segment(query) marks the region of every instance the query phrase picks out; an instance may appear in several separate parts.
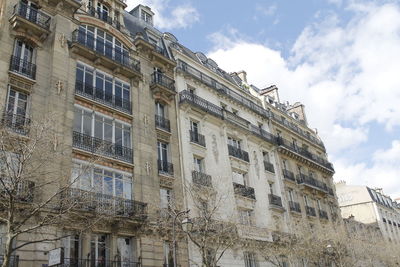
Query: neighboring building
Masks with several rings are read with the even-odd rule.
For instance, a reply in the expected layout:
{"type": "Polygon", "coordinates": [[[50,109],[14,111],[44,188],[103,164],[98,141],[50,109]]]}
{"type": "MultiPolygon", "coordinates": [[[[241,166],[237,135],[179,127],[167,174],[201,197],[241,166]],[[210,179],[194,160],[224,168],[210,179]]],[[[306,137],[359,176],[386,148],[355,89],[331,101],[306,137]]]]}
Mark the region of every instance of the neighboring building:
{"type": "MultiPolygon", "coordinates": [[[[325,148],[315,132],[307,127],[303,105],[288,106],[280,103],[277,88],[260,90],[253,86],[247,86],[246,72],[228,73],[218,67],[217,63],[200,52],[194,53],[176,40],[171,40],[170,48],[177,63],[176,86],[179,96],[178,126],[180,130],[181,160],[183,171],[184,183],[188,185],[199,184],[215,191],[226,200],[220,220],[232,220],[237,224],[242,240],[263,241],[272,241],[277,234],[305,231],[295,227],[308,225],[312,228],[322,225],[329,225],[338,218],[338,206],[334,195],[332,176],[334,172],[332,165],[327,161],[325,148]]],[[[220,266],[267,266],[260,255],[238,247],[226,252],[219,263],[220,266]]],[[[200,263],[200,256],[195,246],[191,245],[189,249],[190,258],[196,263],[200,263]]],[[[192,216],[196,216],[196,207],[199,203],[193,203],[186,192],[188,208],[194,211],[192,216]]]]}
{"type": "MultiPolygon", "coordinates": [[[[66,263],[83,263],[131,266],[170,266],[172,255],[171,239],[139,230],[150,214],[155,214],[168,200],[168,195],[173,195],[179,202],[182,198],[181,190],[178,139],[178,130],[175,118],[176,114],[173,84],[173,69],[175,65],[163,43],[163,35],[152,26],[152,13],[149,8],[140,5],[129,14],[123,10],[127,7],[126,0],[89,0],[85,1],[65,0],[32,1],[28,0],[9,0],[0,2],[0,101],[5,108],[2,122],[13,131],[21,135],[29,135],[21,130],[31,122],[51,112],[60,136],[59,142],[69,145],[69,162],[48,162],[50,166],[71,172],[72,177],[90,162],[93,157],[100,157],[95,166],[87,171],[73,189],[69,190],[69,197],[74,198],[89,194],[94,201],[84,208],[118,217],[115,223],[98,227],[92,234],[74,235],[74,226],[67,231],[73,235],[61,241],[26,247],[18,251],[20,267],[45,265],[48,259],[47,250],[63,246],[66,263]]],[[[179,262],[187,262],[185,243],[179,242],[179,262]]],[[[64,235],[65,229],[54,229],[55,234],[64,235]]]]}
{"type": "Polygon", "coordinates": [[[369,225],[376,225],[380,230],[384,239],[391,242],[400,243],[400,204],[392,200],[390,197],[383,194],[382,189],[373,189],[366,186],[347,185],[345,182],[340,182],[336,184],[336,190],[341,211],[342,217],[346,218],[350,216],[354,216],[354,220],[369,225]]]}

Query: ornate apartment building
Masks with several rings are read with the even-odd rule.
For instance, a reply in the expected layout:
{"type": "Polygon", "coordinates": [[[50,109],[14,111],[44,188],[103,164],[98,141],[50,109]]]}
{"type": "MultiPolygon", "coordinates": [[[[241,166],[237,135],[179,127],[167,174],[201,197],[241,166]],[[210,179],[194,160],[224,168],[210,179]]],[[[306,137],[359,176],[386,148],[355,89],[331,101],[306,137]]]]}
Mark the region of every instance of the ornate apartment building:
{"type": "MultiPolygon", "coordinates": [[[[8,0],[0,2],[0,101],[3,107],[2,122],[5,127],[19,135],[29,137],[29,123],[50,114],[54,118],[60,142],[68,145],[68,162],[48,162],[55,168],[66,168],[73,178],[78,172],[84,172],[67,192],[67,198],[75,199],[85,196],[89,201],[79,208],[84,212],[96,212],[116,219],[110,224],[99,224],[90,233],[74,234],[74,227],[53,230],[55,235],[63,235],[68,232],[69,236],[59,241],[42,243],[18,249],[19,266],[43,266],[48,263],[48,250],[63,246],[66,266],[161,266],[168,263],[172,257],[171,240],[152,231],[141,231],[141,226],[162,207],[172,194],[178,200],[182,199],[179,160],[178,133],[173,70],[176,64],[166,48],[164,36],[151,25],[153,14],[149,8],[140,5],[129,13],[125,11],[127,4],[125,0],[89,0],[85,1],[65,0],[8,0]],[[91,163],[96,156],[95,164],[91,163]]],[[[179,260],[187,262],[185,243],[179,242],[179,260]]],[[[16,244],[31,239],[25,235],[16,244]]],[[[30,201],[34,202],[40,196],[36,194],[30,201]]]]}

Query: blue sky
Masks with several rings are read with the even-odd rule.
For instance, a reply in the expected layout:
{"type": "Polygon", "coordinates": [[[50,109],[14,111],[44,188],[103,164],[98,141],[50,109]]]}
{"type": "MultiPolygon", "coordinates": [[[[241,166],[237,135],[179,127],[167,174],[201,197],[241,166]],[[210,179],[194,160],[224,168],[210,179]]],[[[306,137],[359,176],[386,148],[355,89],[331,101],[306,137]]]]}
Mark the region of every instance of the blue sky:
{"type": "Polygon", "coordinates": [[[374,187],[383,187],[384,191],[395,198],[400,196],[400,100],[400,0],[312,0],[304,1],[282,0],[278,1],[260,0],[243,2],[223,0],[212,1],[150,0],[127,0],[130,8],[140,3],[150,6],[156,14],[155,21],[157,27],[162,31],[173,33],[180,42],[194,51],[201,51],[213,59],[226,71],[236,71],[244,69],[248,74],[248,82],[262,88],[274,84],[278,86],[282,98],[291,102],[299,101],[305,104],[310,127],[316,128],[326,144],[329,156],[336,169],[335,181],[344,180],[352,184],[364,184],[374,187]]]}

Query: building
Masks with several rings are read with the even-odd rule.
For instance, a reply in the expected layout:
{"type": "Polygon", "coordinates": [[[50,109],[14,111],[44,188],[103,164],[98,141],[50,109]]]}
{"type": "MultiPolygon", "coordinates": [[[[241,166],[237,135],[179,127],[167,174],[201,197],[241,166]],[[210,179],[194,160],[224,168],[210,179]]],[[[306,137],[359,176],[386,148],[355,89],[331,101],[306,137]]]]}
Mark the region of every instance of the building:
{"type": "MultiPolygon", "coordinates": [[[[97,225],[91,233],[79,234],[72,224],[69,228],[51,229],[53,235],[70,235],[59,241],[42,243],[18,249],[19,266],[43,266],[48,263],[48,251],[58,247],[64,247],[65,264],[98,264],[106,262],[108,266],[119,264],[126,266],[169,266],[172,255],[171,240],[154,232],[141,230],[152,214],[156,214],[172,193],[178,201],[182,199],[180,177],[177,121],[168,119],[176,117],[175,91],[173,85],[173,70],[176,65],[165,48],[164,36],[152,26],[152,11],[147,7],[140,5],[129,13],[125,11],[127,1],[117,0],[99,1],[51,0],[47,1],[11,0],[0,2],[0,101],[3,106],[2,125],[22,136],[28,136],[29,123],[51,113],[58,133],[58,142],[67,145],[67,159],[62,162],[49,162],[48,167],[71,172],[71,177],[85,169],[84,173],[68,192],[67,197],[73,199],[89,196],[89,203],[80,208],[85,212],[104,214],[113,220],[111,224],[97,225]],[[93,165],[89,164],[94,157],[99,158],[93,165]]],[[[187,262],[185,243],[179,242],[179,261],[187,262]]],[[[31,201],[35,202],[51,192],[46,192],[42,195],[36,193],[31,201]]],[[[35,237],[26,235],[17,240],[16,245],[35,237]]],[[[37,177],[36,185],[47,177],[37,177]]]]}
{"type": "MultiPolygon", "coordinates": [[[[319,227],[331,227],[338,218],[338,207],[333,188],[333,167],[327,160],[326,152],[322,142],[314,131],[308,128],[303,105],[297,103],[292,106],[282,104],[279,100],[278,89],[274,87],[261,90],[252,85],[247,85],[246,72],[228,73],[218,67],[217,63],[200,52],[194,53],[176,40],[170,42],[171,51],[177,63],[176,86],[179,96],[178,126],[180,133],[181,159],[185,188],[197,186],[211,190],[224,199],[223,210],[218,215],[218,220],[235,222],[241,239],[237,246],[225,252],[218,266],[269,266],[257,252],[241,246],[242,242],[271,242],[283,234],[295,234],[306,229],[297,229],[296,226],[319,227]]],[[[192,217],[200,216],[197,202],[186,192],[186,207],[193,211],[192,217]]],[[[189,257],[196,265],[202,261],[197,247],[192,244],[189,247],[189,257]]],[[[202,206],[207,206],[207,199],[203,200],[202,206]]]]}
{"type": "Polygon", "coordinates": [[[354,220],[368,225],[375,225],[379,228],[383,238],[387,241],[399,243],[400,239],[400,222],[399,203],[395,202],[388,195],[383,194],[382,189],[373,189],[366,186],[348,185],[344,182],[340,182],[336,184],[336,190],[341,211],[342,217],[347,218],[350,216],[354,217],[354,220]]]}

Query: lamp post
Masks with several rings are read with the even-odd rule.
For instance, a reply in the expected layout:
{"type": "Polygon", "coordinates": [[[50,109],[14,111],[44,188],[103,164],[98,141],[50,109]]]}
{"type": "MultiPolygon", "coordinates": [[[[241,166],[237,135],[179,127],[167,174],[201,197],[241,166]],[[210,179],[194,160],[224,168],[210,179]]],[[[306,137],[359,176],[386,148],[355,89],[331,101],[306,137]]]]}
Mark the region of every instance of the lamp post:
{"type": "MultiPolygon", "coordinates": [[[[186,211],[181,211],[176,214],[174,218],[173,225],[173,255],[174,267],[177,267],[177,263],[176,258],[177,260],[176,251],[176,221],[180,215],[184,214],[188,214],[190,210],[184,210],[186,211]]],[[[183,224],[185,221],[185,224],[189,222],[189,219],[185,219],[184,222],[180,222],[183,224]]]]}

